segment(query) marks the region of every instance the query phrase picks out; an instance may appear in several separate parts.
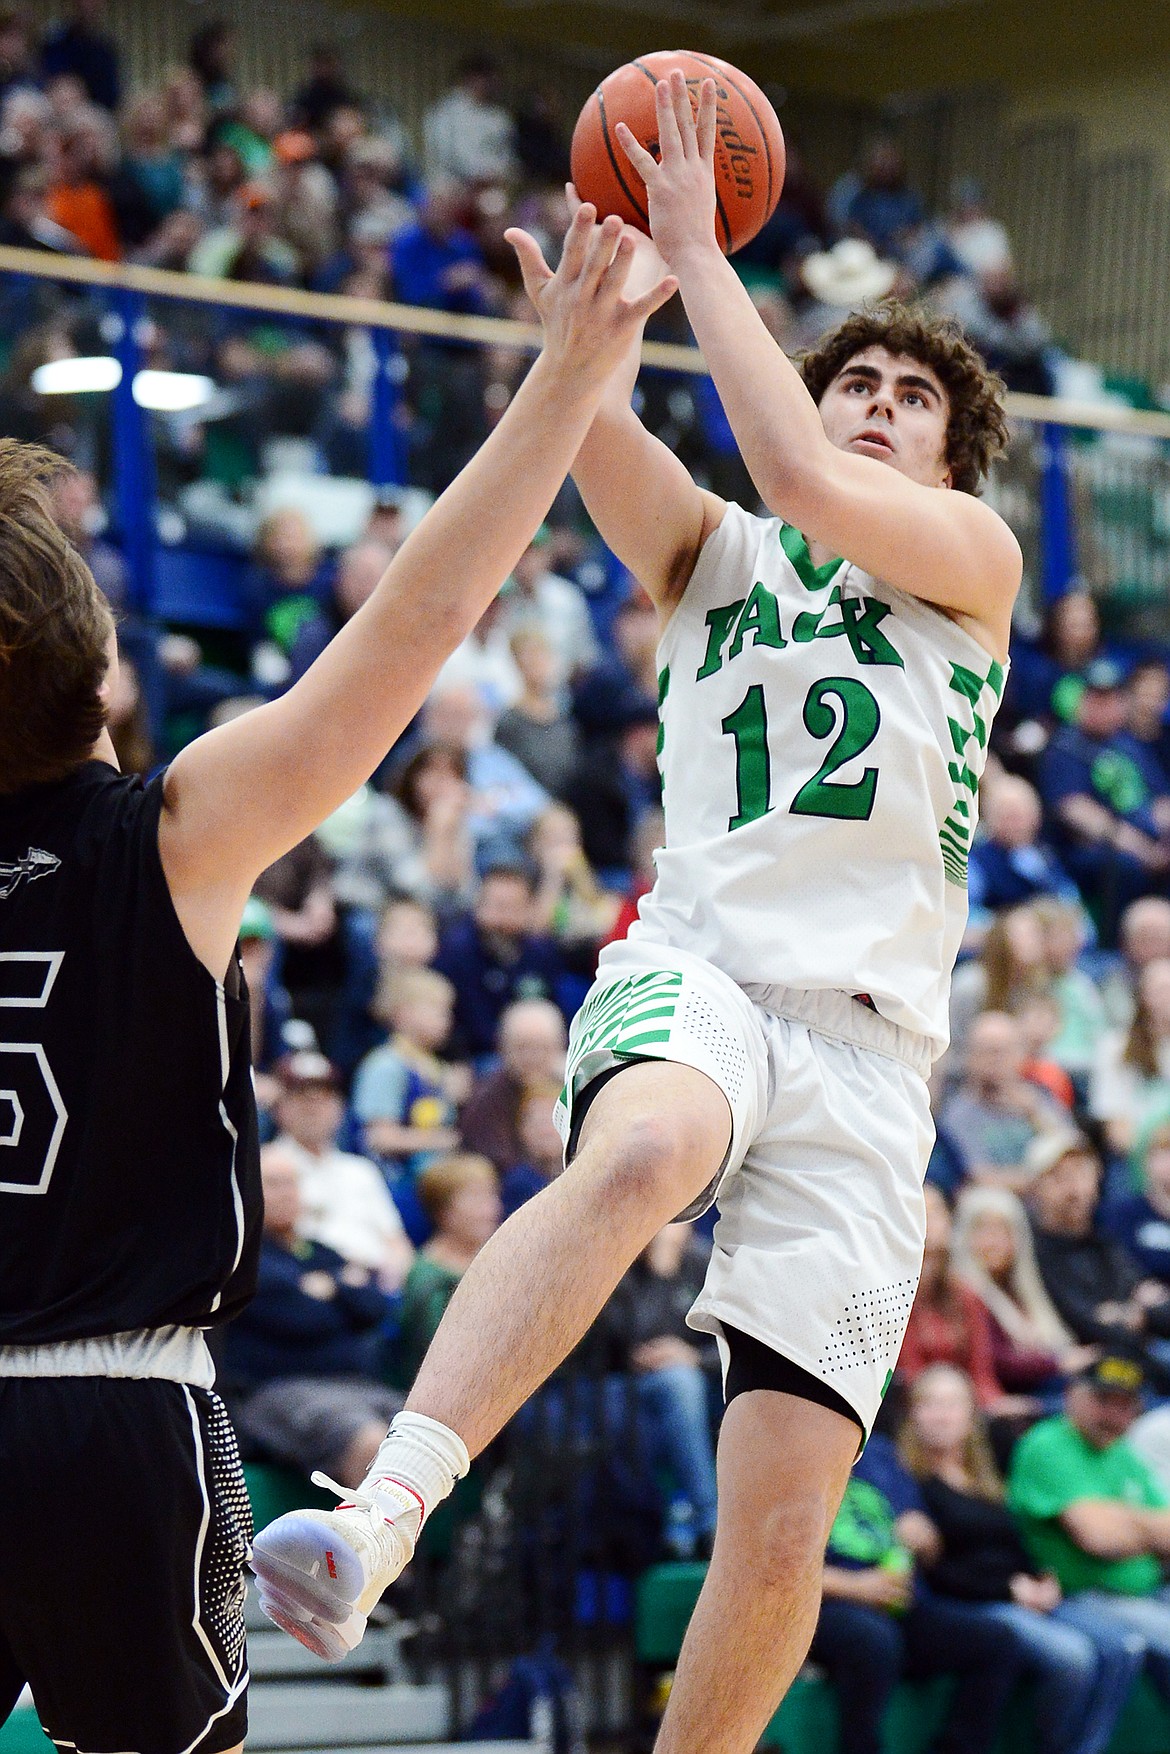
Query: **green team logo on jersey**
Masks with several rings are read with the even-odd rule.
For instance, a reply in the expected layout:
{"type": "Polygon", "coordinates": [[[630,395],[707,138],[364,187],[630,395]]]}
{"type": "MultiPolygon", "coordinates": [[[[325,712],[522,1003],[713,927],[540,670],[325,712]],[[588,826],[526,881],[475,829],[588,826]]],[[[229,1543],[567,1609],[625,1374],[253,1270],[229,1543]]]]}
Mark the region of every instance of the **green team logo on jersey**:
{"type": "Polygon", "coordinates": [[[958,698],[947,717],[954,757],[948,764],[948,771],[956,789],[954,801],[940,831],[940,843],[946,880],[960,887],[965,887],[972,828],[972,800],[978,792],[978,777],[965,757],[973,738],[981,751],[986,748],[990,720],[1003,690],[1005,671],[1002,665],[992,659],[985,676],[952,662],[950,689],[958,698]],[[984,717],[982,711],[984,690],[989,690],[996,698],[984,717]]]}
{"type": "Polygon", "coordinates": [[[710,609],[705,618],[708,636],[704,659],[696,673],[696,682],[716,674],[740,656],[746,644],[783,650],[790,642],[802,644],[816,640],[844,638],[858,664],[903,666],[903,660],[879,625],[891,614],[890,606],[877,598],[843,596],[840,586],[835,586],[823,608],[796,614],[786,639],[781,626],[779,605],[774,594],[758,580],[747,597],[710,609]]]}

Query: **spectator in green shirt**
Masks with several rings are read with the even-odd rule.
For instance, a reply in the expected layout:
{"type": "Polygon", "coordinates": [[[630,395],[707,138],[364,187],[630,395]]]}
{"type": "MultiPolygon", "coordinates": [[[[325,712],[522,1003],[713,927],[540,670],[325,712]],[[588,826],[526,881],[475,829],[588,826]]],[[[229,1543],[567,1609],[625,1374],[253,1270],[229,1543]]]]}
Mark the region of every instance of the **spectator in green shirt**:
{"type": "Polygon", "coordinates": [[[1144,1646],[1145,1669],[1161,1695],[1170,1703],[1170,1591],[1163,1582],[1163,1564],[1170,1560],[1170,1500],[1125,1438],[1140,1410],[1143,1375],[1140,1365],[1125,1356],[1106,1353],[1080,1373],[1067,1389],[1064,1415],[1041,1422],[1023,1436],[1013,1456],[1007,1498],[1039,1568],[1056,1574],[1070,1608],[1081,1615],[1087,1632],[1104,1617],[1121,1624],[1144,1646]]]}

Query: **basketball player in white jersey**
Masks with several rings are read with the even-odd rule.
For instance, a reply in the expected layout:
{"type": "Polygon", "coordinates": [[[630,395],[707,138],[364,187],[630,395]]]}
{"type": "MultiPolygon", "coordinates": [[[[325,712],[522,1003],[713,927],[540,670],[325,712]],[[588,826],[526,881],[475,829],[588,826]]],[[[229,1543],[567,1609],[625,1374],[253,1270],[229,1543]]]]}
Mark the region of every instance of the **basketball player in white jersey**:
{"type": "MultiPolygon", "coordinates": [[[[630,410],[637,352],[614,379],[573,470],[598,528],[654,598],[663,626],[659,657],[666,845],[630,939],[603,952],[597,983],[574,1024],[560,1112],[568,1169],[501,1229],[467,1273],[362,1492],[333,1513],[293,1513],[258,1538],[256,1563],[270,1612],[320,1653],[338,1655],[361,1635],[365,1610],[410,1556],[421,1519],[584,1332],[628,1264],[666,1220],[719,1201],[709,1278],[689,1320],[718,1336],[728,1397],[719,1446],[719,1519],[712,1563],[683,1648],[657,1747],[668,1754],[748,1754],[803,1659],[817,1619],[824,1543],[850,1468],[890,1380],[918,1279],[923,1241],[922,1177],[933,1134],[925,1076],[946,1041],[947,989],[966,914],[965,869],[990,721],[1003,685],[1021,558],[1014,536],[974,492],[1006,434],[995,382],[956,332],[893,306],[848,321],[798,372],[775,346],[714,238],[715,87],[705,82],[696,123],[682,75],[658,87],[659,164],[625,132],[621,142],[647,184],[653,237],[672,273],[761,497],[774,515],[758,519],[702,490],[630,410]]],[[[517,240],[528,291],[538,298],[549,273],[531,239],[517,240]]],[[[644,272],[662,272],[648,245],[644,272]]]]}

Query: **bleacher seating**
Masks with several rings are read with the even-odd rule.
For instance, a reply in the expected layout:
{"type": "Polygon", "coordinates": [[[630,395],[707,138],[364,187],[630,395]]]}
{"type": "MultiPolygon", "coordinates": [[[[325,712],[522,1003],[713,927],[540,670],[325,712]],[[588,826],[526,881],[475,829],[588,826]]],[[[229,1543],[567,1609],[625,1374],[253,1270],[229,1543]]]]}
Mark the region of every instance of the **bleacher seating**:
{"type": "MultiPolygon", "coordinates": [[[[679,1562],[656,1565],[640,1577],[636,1590],[635,1645],[637,1660],[648,1669],[672,1669],[706,1572],[705,1564],[679,1562]]],[[[837,1743],[837,1705],[832,1691],[810,1665],[800,1674],[765,1733],[763,1746],[783,1749],[785,1754],[834,1754],[837,1743]]],[[[937,1728],[948,1685],[946,1679],[902,1684],[896,1692],[885,1726],[886,1754],[923,1754],[937,1728]]],[[[1110,1754],[1165,1754],[1170,1744],[1170,1712],[1146,1681],[1142,1680],[1131,1699],[1110,1749],[1110,1754]]],[[[1001,1738],[1000,1754],[1031,1754],[1036,1744],[1027,1699],[1018,1700],[1001,1738]]]]}

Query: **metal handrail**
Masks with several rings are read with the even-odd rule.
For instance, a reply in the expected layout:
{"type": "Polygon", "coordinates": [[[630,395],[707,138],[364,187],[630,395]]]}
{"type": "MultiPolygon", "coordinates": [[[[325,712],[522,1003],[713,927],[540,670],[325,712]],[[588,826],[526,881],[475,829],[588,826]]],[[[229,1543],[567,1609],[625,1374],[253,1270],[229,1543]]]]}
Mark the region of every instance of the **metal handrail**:
{"type": "MultiPolygon", "coordinates": [[[[536,352],[541,344],[540,326],[503,318],[460,315],[412,305],[218,279],[132,264],[114,264],[0,245],[0,272],[159,297],[330,323],[362,326],[536,352]]],[[[1012,392],[1006,396],[1006,411],[1012,418],[1035,424],[1104,431],[1170,440],[1170,414],[1076,402],[1012,392]]],[[[706,364],[696,347],[646,341],[642,357],[647,366],[706,376],[706,364]]]]}

